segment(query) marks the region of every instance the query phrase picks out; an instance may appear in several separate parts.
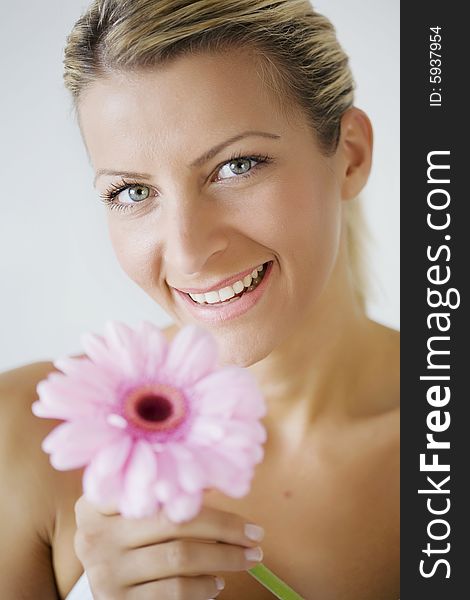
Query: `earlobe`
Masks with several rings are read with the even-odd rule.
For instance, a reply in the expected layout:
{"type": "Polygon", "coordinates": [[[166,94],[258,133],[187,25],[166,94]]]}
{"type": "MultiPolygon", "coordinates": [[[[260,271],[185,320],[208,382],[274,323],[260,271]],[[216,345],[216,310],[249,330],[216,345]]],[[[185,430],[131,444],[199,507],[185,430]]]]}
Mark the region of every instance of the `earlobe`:
{"type": "Polygon", "coordinates": [[[343,200],[347,200],[355,198],[361,191],[367,182],[370,173],[372,161],[373,137],[373,132],[371,123],[365,112],[353,106],[345,112],[341,121],[341,133],[337,151],[340,153],[340,160],[342,167],[341,196],[343,200]]]}

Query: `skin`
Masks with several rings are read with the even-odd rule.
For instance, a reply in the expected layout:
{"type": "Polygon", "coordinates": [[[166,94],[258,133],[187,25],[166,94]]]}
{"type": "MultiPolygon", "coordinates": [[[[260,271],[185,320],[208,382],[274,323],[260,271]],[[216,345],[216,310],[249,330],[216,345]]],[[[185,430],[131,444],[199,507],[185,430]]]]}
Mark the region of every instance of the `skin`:
{"type": "MultiPolygon", "coordinates": [[[[264,563],[308,598],[327,600],[397,600],[399,596],[399,333],[368,319],[357,301],[350,276],[345,235],[344,207],[361,192],[370,173],[373,135],[370,121],[363,111],[352,107],[342,117],[340,142],[334,156],[324,156],[301,111],[287,118],[260,79],[247,53],[233,51],[227,55],[191,55],[152,71],[110,75],[95,81],[81,96],[78,108],[81,131],[94,172],[109,169],[151,174],[149,179],[135,178],[140,186],[148,186],[150,197],[128,211],[107,210],[109,231],[116,256],[125,273],[173,318],[175,324],[166,331],[170,340],[184,324],[197,322],[179,301],[172,288],[205,288],[221,279],[271,260],[275,261],[269,287],[259,303],[237,319],[207,326],[220,344],[221,362],[238,364],[252,370],[264,394],[269,412],[263,420],[268,435],[263,462],[259,464],[248,496],[233,500],[214,490],[206,491],[203,505],[235,513],[265,528],[264,563]],[[272,162],[252,168],[252,177],[238,177],[228,166],[232,153],[270,155],[272,162]],[[233,136],[251,130],[270,132],[279,138],[250,136],[231,144],[203,164],[193,168],[190,164],[207,150],[233,136]]],[[[54,495],[28,509],[32,521],[24,531],[39,531],[44,564],[51,560],[43,537],[53,549],[53,563],[47,572],[30,565],[31,581],[56,580],[60,598],[64,598],[84,570],[73,549],[74,505],[81,494],[81,471],[54,472],[43,453],[26,461],[31,471],[23,480],[35,482],[41,472],[42,489],[54,489],[54,495]]],[[[34,433],[34,448],[57,423],[33,418],[29,407],[35,396],[35,384],[53,368],[49,363],[9,376],[4,389],[26,388],[19,394],[26,399],[23,418],[2,418],[1,423],[22,423],[34,433]]],[[[267,600],[273,597],[245,571],[222,574],[227,587],[218,597],[224,600],[267,600]]],[[[109,185],[121,183],[118,176],[103,175],[96,180],[96,190],[102,195],[109,185]]],[[[132,202],[127,192],[121,192],[119,202],[132,202]]],[[[33,488],[25,497],[36,497],[33,488]]],[[[21,561],[11,559],[12,569],[21,561]]]]}

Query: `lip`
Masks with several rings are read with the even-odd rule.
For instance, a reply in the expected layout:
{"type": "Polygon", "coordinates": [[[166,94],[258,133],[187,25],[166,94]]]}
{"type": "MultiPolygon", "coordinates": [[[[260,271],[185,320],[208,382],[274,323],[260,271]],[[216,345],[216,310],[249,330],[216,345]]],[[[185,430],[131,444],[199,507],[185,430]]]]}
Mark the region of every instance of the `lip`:
{"type": "Polygon", "coordinates": [[[231,285],[237,281],[242,279],[246,276],[251,273],[259,266],[266,263],[258,263],[257,265],[251,268],[232,276],[218,282],[205,289],[187,288],[177,288],[173,286],[175,290],[186,293],[200,294],[221,289],[224,287],[231,285]]]}
{"type": "Polygon", "coordinates": [[[258,303],[268,286],[271,280],[271,274],[273,269],[274,261],[269,261],[265,274],[261,282],[253,291],[243,294],[237,301],[226,304],[215,305],[205,304],[197,304],[185,293],[176,288],[173,288],[178,296],[181,298],[187,308],[196,319],[209,323],[214,324],[233,319],[240,316],[245,313],[258,303]]]}

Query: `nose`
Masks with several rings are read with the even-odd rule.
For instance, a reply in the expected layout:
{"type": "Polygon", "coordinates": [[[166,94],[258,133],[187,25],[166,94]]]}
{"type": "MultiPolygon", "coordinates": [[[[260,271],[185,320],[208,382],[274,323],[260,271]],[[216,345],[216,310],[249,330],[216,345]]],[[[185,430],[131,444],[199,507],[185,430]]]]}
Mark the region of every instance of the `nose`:
{"type": "Polygon", "coordinates": [[[168,209],[165,221],[165,261],[179,277],[196,275],[204,270],[206,265],[214,255],[224,251],[229,243],[223,231],[223,222],[214,205],[216,201],[212,198],[193,197],[184,199],[178,198],[173,201],[168,209]]]}

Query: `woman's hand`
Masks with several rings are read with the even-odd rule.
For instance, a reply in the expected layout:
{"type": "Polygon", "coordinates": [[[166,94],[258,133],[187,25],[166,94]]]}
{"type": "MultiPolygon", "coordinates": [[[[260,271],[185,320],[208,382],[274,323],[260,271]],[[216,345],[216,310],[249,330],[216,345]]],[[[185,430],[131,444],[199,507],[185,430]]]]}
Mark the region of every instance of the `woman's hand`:
{"type": "Polygon", "coordinates": [[[245,531],[246,520],[239,515],[204,506],[195,518],[185,523],[176,524],[167,519],[162,510],[154,517],[138,519],[125,519],[116,511],[110,510],[102,511],[81,496],[75,505],[77,528],[74,542],[75,552],[85,568],[95,600],[208,600],[219,594],[215,576],[210,574],[219,571],[241,571],[251,568],[261,560],[250,560],[245,553],[247,549],[254,547],[258,544],[247,537],[245,531]]]}

